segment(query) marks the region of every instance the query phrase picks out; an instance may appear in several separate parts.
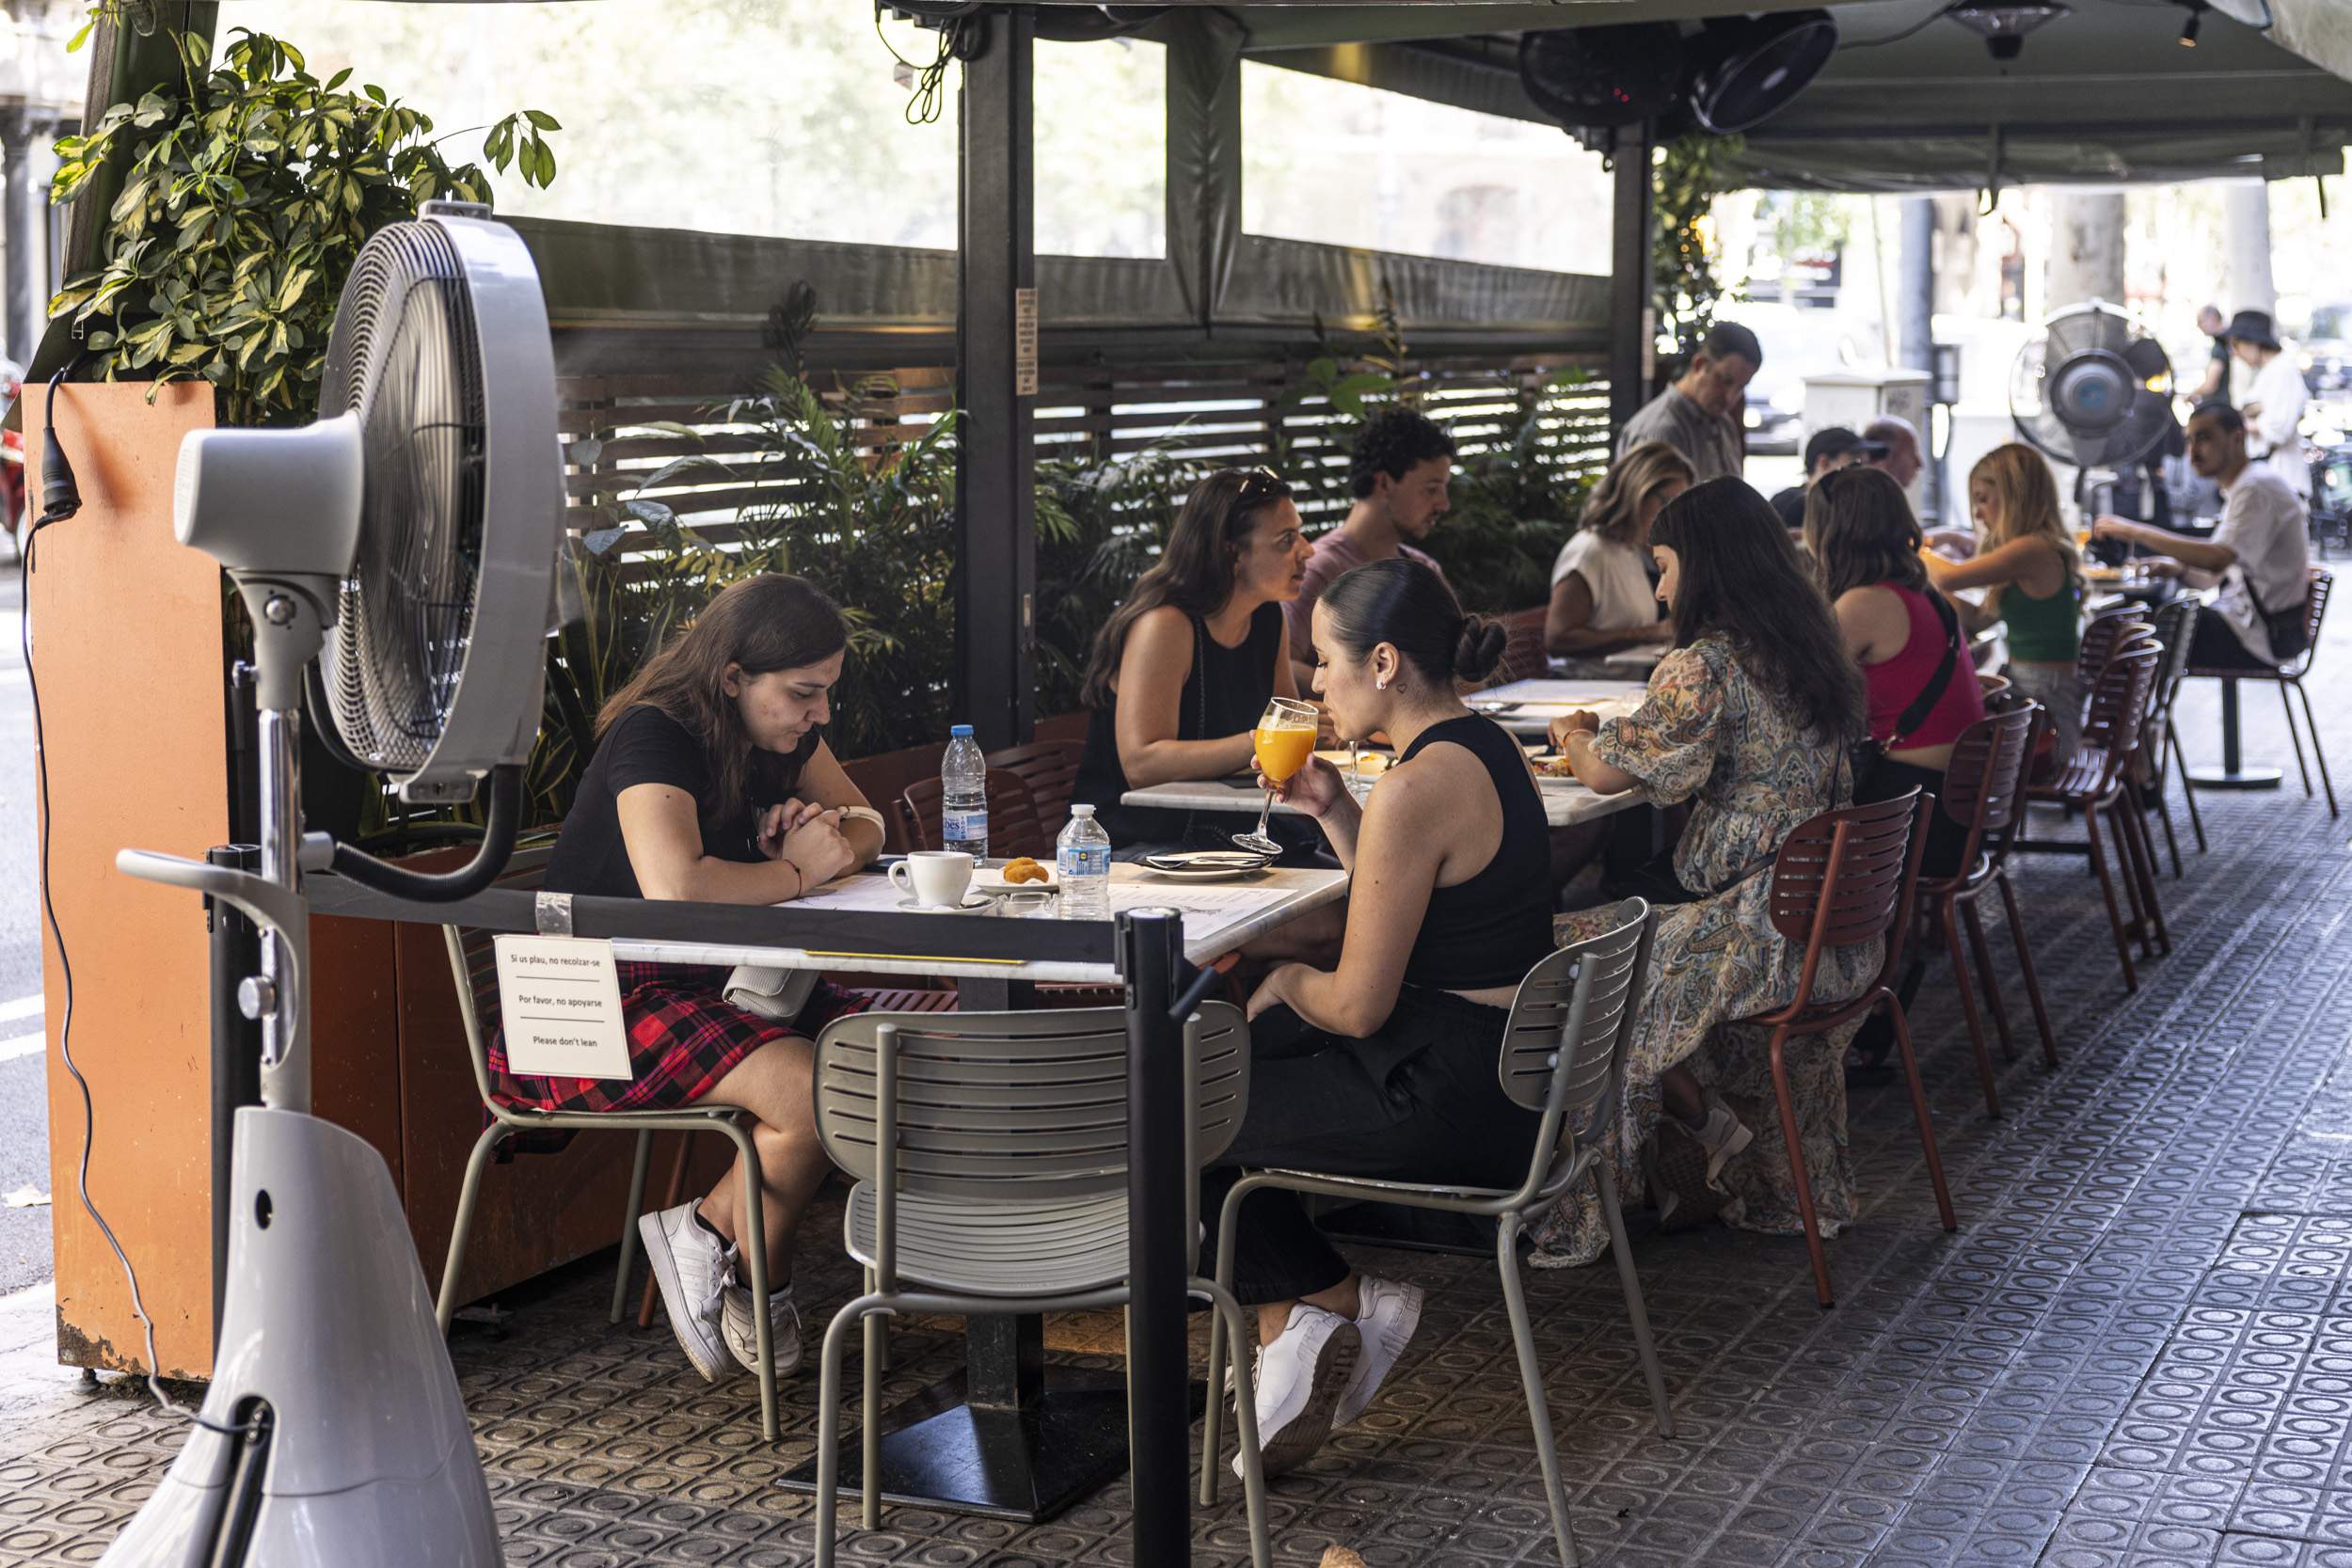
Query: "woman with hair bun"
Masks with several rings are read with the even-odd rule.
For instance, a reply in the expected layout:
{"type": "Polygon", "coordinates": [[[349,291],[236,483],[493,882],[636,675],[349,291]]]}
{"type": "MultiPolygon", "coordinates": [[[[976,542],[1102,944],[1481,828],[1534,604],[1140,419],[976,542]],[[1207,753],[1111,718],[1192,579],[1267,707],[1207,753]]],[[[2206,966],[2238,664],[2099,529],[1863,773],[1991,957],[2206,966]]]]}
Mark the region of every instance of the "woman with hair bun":
{"type": "MultiPolygon", "coordinates": [[[[1336,964],[1328,970],[1293,961],[1274,967],[1250,999],[1254,1080],[1248,1114],[1221,1168],[1205,1174],[1202,1216],[1212,1225],[1241,1167],[1290,1166],[1331,1173],[1510,1188],[1525,1176],[1540,1119],[1503,1095],[1494,1069],[1510,1003],[1526,972],[1552,950],[1546,814],[1520,746],[1498,725],[1464,706],[1456,682],[1484,680],[1501,659],[1506,636],[1499,624],[1464,614],[1440,577],[1424,565],[1398,557],[1345,573],[1323,593],[1311,614],[1315,691],[1343,739],[1390,736],[1400,758],[1360,805],[1330,765],[1315,758],[1285,783],[1260,782],[1313,820],[1354,881],[1336,964]]],[[[1360,1416],[1415,1329],[1422,1303],[1416,1287],[1357,1275],[1317,1229],[1295,1194],[1263,1190],[1247,1198],[1237,1215],[1235,1295],[1258,1308],[1261,1358],[1256,1411],[1267,1475],[1311,1457],[1332,1429],[1360,1416]]]]}

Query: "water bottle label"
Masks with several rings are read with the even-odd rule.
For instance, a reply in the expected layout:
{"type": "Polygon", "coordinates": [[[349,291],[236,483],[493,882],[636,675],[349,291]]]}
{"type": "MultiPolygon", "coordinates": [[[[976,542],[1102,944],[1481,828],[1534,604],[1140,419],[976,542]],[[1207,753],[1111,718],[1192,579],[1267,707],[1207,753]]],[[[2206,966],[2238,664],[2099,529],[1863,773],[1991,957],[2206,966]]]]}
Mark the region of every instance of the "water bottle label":
{"type": "Polygon", "coordinates": [[[949,845],[984,841],[988,832],[988,815],[985,808],[960,810],[946,810],[943,812],[943,839],[949,845]]]}
{"type": "Polygon", "coordinates": [[[1065,846],[1058,848],[1057,874],[1063,879],[1089,877],[1108,878],[1111,863],[1111,850],[1108,845],[1065,846]]]}

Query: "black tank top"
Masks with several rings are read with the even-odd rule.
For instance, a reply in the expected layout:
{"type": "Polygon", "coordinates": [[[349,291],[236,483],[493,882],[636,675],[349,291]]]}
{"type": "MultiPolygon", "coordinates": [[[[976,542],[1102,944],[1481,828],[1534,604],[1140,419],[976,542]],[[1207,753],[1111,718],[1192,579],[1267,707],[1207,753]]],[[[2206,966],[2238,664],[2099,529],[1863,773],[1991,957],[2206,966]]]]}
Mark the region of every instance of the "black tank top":
{"type": "Polygon", "coordinates": [[[1476,875],[1456,885],[1433,888],[1425,915],[1407,959],[1404,979],[1408,984],[1457,991],[1518,985],[1536,962],[1553,951],[1548,825],[1540,793],[1519,744],[1490,719],[1467,714],[1425,728],[1400,759],[1407,763],[1434,742],[1453,743],[1471,752],[1485,766],[1502,809],[1502,833],[1495,855],[1476,875]]]}
{"type": "MultiPolygon", "coordinates": [[[[1246,638],[1238,647],[1227,648],[1211,637],[1201,617],[1191,616],[1195,647],[1192,666],[1179,698],[1177,740],[1216,738],[1253,730],[1273,693],[1282,628],[1281,604],[1268,602],[1253,613],[1246,638]]],[[[1098,818],[1116,848],[1183,841],[1185,833],[1187,813],[1120,804],[1129,786],[1119,754],[1116,735],[1117,693],[1091,713],[1081,767],[1073,784],[1073,800],[1096,805],[1098,818]]]]}

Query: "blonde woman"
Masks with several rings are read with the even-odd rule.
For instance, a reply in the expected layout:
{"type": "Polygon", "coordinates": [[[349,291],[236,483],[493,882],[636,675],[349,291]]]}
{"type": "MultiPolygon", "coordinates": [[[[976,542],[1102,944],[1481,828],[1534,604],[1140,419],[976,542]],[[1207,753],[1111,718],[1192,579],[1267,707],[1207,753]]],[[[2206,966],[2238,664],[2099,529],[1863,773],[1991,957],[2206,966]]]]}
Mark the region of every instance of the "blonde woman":
{"type": "Polygon", "coordinates": [[[2060,515],[2056,482],[2044,458],[2026,444],[2008,443],[1986,453],[1971,469],[1967,489],[1979,541],[1974,558],[1955,563],[1931,553],[1923,557],[1935,585],[1948,595],[1964,589],[1986,589],[1980,609],[1955,600],[1963,622],[1973,631],[2003,622],[2009,653],[2008,673],[2016,689],[2042,704],[2056,733],[2055,767],[2069,761],[2079,738],[2082,699],[2075,673],[2085,582],[2079,551],[2060,515]]]}
{"type": "Polygon", "coordinates": [[[1671,623],[1659,617],[1646,565],[1648,531],[1660,511],[1696,482],[1690,461],[1663,441],[1647,441],[1633,447],[1611,466],[1587,500],[1578,530],[1563,546],[1555,563],[1545,633],[1547,652],[1556,656],[1597,655],[1644,643],[1663,645],[1672,641],[1671,623]]]}

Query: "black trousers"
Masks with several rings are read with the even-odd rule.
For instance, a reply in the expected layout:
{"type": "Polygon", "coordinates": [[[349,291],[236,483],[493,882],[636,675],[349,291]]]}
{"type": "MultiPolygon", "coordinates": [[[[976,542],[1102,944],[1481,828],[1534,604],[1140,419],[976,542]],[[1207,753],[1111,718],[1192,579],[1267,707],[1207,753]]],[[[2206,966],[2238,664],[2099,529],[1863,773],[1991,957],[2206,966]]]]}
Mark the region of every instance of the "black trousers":
{"type": "MultiPolygon", "coordinates": [[[[1223,1164],[1202,1174],[1203,1272],[1215,1258],[1222,1202],[1246,1168],[1288,1167],[1337,1175],[1513,1188],[1528,1172],[1540,1118],[1505,1097],[1498,1082],[1498,1058],[1507,1009],[1474,1004],[1442,991],[1407,988],[1382,1030],[1363,1041],[1324,1034],[1283,1007],[1253,1022],[1249,1109],[1223,1164]]],[[[1247,1306],[1287,1301],[1334,1287],[1348,1277],[1349,1266],[1311,1220],[1299,1194],[1262,1189],[1245,1200],[1237,1215],[1233,1292],[1247,1306]]]]}
{"type": "MultiPolygon", "coordinates": [[[[1965,846],[1966,831],[1945,812],[1941,801],[1946,784],[1944,771],[1883,758],[1874,765],[1862,791],[1866,803],[1891,799],[1915,786],[1939,798],[1931,815],[1920,871],[1922,878],[1947,878],[1961,871],[1960,857],[1965,846]]],[[[1895,1038],[1891,1018],[1882,1009],[1867,1016],[1851,1041],[1851,1050],[1867,1061],[1880,1061],[1892,1050],[1895,1038]]],[[[1926,959],[1915,947],[1898,989],[1899,1002],[1908,1010],[1925,974],[1926,959]]]]}
{"type": "Polygon", "coordinates": [[[2241,670],[2275,675],[2278,667],[2255,657],[2240,641],[2236,628],[2217,610],[2208,604],[2198,608],[2189,657],[2190,668],[2241,670]]]}

